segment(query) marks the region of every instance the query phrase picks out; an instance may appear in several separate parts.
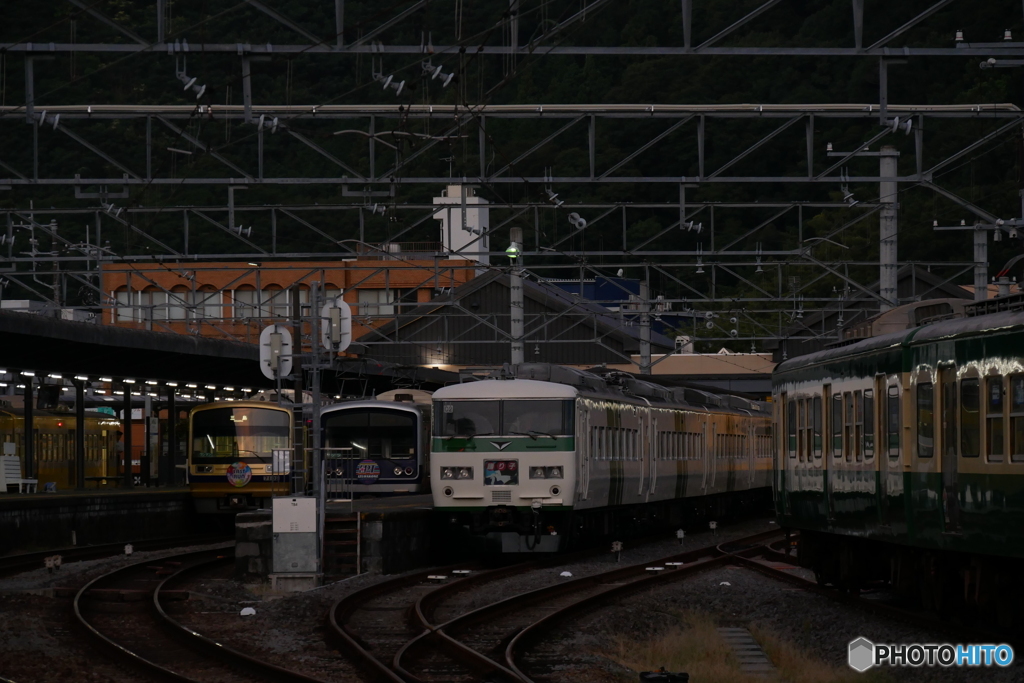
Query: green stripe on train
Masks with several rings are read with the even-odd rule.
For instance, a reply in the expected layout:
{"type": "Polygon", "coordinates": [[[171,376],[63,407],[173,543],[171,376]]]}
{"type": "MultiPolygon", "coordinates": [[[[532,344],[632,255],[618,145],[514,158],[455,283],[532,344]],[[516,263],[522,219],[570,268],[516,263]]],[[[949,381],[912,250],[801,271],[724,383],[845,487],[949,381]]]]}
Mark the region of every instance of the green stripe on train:
{"type": "Polygon", "coordinates": [[[575,450],[575,437],[557,437],[537,436],[536,440],[528,437],[505,437],[477,436],[472,438],[454,437],[433,438],[432,452],[460,452],[499,453],[503,454],[514,453],[537,453],[567,451],[575,450]]]}

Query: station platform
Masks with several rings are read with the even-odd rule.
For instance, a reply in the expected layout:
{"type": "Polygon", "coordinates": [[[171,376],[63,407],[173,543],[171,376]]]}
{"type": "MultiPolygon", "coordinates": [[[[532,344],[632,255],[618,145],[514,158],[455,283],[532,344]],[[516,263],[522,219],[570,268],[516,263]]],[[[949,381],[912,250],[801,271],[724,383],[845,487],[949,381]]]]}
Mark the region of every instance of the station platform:
{"type": "Polygon", "coordinates": [[[79,545],[124,542],[192,533],[198,527],[187,487],[161,488],[137,488],[130,489],[108,488],[50,493],[0,493],[0,554],[79,545]]]}

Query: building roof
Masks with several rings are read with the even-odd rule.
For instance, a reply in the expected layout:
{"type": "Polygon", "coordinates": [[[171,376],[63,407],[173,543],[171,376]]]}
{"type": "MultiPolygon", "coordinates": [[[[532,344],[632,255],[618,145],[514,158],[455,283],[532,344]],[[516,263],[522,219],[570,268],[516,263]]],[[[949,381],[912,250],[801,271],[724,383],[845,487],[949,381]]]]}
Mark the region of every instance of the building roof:
{"type": "MultiPolygon", "coordinates": [[[[362,353],[375,358],[386,358],[395,362],[434,365],[498,364],[509,361],[509,277],[507,273],[493,270],[408,311],[357,339],[362,353]],[[437,339],[447,339],[440,353],[434,349],[437,339]]],[[[525,345],[543,350],[539,361],[572,364],[628,361],[628,355],[639,352],[640,326],[624,324],[621,318],[598,304],[579,298],[543,281],[524,279],[525,327],[525,345]]],[[[675,343],[664,335],[651,331],[651,353],[671,351],[675,343]]]]}

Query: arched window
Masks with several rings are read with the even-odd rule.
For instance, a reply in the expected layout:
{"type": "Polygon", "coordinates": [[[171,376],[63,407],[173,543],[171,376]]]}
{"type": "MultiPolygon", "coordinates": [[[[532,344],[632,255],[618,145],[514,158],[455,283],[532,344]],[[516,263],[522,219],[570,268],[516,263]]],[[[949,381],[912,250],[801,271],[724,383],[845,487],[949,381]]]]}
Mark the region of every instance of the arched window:
{"type": "Polygon", "coordinates": [[[233,317],[236,319],[250,319],[259,317],[257,293],[254,287],[248,286],[240,287],[233,292],[233,317]]]}
{"type": "Polygon", "coordinates": [[[184,286],[179,285],[174,287],[168,296],[167,310],[168,314],[167,319],[173,321],[186,319],[186,312],[191,292],[184,286]]]}
{"type": "Polygon", "coordinates": [[[261,310],[263,317],[278,318],[289,318],[288,291],[278,287],[267,287],[262,292],[261,310]]]}
{"type": "Polygon", "coordinates": [[[138,319],[145,321],[162,321],[167,320],[168,316],[167,303],[167,292],[154,287],[151,287],[138,294],[139,298],[138,303],[138,319]]]}
{"type": "Polygon", "coordinates": [[[223,318],[222,299],[222,292],[209,285],[203,285],[194,294],[193,300],[194,314],[197,319],[201,318],[211,320],[218,320],[223,318]]]}
{"type": "Polygon", "coordinates": [[[113,293],[117,303],[115,311],[115,322],[135,322],[135,317],[132,302],[134,292],[130,291],[126,288],[120,288],[113,293]]]}

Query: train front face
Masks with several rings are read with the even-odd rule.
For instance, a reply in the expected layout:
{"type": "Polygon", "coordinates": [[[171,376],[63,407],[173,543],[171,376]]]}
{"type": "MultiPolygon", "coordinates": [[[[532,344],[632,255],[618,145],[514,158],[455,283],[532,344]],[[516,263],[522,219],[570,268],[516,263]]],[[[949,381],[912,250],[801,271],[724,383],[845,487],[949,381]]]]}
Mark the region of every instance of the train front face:
{"type": "Polygon", "coordinates": [[[188,470],[189,484],[197,511],[201,513],[228,513],[270,507],[272,495],[287,495],[291,490],[289,478],[293,443],[293,417],[289,409],[263,404],[248,404],[235,402],[211,404],[194,408],[189,417],[188,470]],[[276,464],[274,458],[274,450],[279,452],[276,464]]]}
{"type": "Polygon", "coordinates": [[[325,408],[321,417],[324,436],[324,450],[329,491],[340,492],[347,488],[354,493],[418,493],[426,490],[425,452],[428,446],[425,442],[421,409],[412,404],[381,401],[358,401],[325,408]]]}
{"type": "Polygon", "coordinates": [[[434,508],[447,516],[454,534],[469,533],[485,550],[509,553],[558,551],[565,545],[576,484],[575,389],[565,385],[529,380],[486,380],[444,388],[434,393],[431,465],[434,508]]]}

